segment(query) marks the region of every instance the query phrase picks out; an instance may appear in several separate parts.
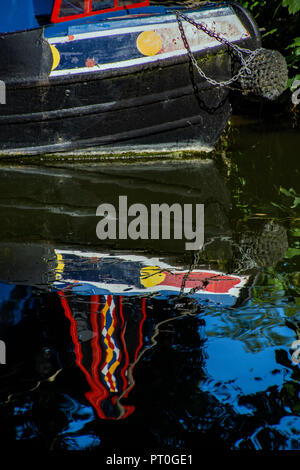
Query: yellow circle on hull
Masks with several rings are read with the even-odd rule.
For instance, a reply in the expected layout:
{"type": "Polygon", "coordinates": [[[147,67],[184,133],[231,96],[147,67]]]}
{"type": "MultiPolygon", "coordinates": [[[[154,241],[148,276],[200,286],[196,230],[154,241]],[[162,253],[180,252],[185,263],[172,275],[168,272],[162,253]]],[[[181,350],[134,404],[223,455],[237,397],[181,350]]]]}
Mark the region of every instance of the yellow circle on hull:
{"type": "Polygon", "coordinates": [[[54,45],[50,45],[53,57],[53,61],[52,70],[56,69],[60,62],[60,54],[58,50],[54,45]]]}
{"type": "Polygon", "coordinates": [[[153,56],[157,54],[161,49],[162,48],[162,44],[161,37],[154,31],[145,31],[140,34],[139,35],[137,39],[137,47],[138,49],[143,55],[148,56],[153,56]]]}

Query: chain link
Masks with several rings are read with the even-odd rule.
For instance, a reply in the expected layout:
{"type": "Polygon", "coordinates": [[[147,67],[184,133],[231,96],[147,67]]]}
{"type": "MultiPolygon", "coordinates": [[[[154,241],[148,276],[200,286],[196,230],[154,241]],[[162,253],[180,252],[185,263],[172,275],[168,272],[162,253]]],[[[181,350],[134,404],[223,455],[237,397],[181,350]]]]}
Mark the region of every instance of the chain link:
{"type": "MultiPolygon", "coordinates": [[[[200,251],[196,251],[198,252],[194,252],[194,257],[193,262],[190,266],[188,270],[184,276],[182,281],[180,293],[180,296],[183,296],[184,294],[185,285],[189,276],[194,269],[196,269],[199,263],[200,257],[200,251]]],[[[203,281],[200,281],[200,285],[201,283],[200,288],[203,283],[203,281]]]]}
{"type": "Polygon", "coordinates": [[[215,86],[224,87],[229,86],[238,80],[244,74],[251,74],[249,67],[250,64],[256,56],[263,50],[259,48],[253,51],[249,49],[239,47],[238,45],[232,43],[225,38],[221,36],[221,34],[210,30],[205,24],[198,23],[181,12],[177,11],[175,12],[182,40],[187,51],[190,60],[199,75],[212,85],[215,86]],[[237,74],[227,80],[218,82],[212,78],[207,76],[199,66],[190,48],[183,26],[182,19],[196,28],[202,31],[222,44],[227,46],[228,50],[233,52],[238,56],[239,60],[242,65],[237,74]],[[244,54],[249,56],[246,60],[244,54]]]}

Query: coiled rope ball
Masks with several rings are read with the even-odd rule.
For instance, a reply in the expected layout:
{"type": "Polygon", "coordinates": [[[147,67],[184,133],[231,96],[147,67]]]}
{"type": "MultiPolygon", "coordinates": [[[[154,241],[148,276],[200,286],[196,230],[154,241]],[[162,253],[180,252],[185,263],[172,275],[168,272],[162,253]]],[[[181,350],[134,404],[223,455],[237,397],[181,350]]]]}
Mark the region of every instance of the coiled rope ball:
{"type": "Polygon", "coordinates": [[[277,99],[283,92],[286,89],[288,77],[288,70],[286,61],[282,54],[277,51],[261,48],[253,58],[247,68],[249,69],[249,74],[246,69],[241,75],[239,79],[240,86],[245,90],[247,90],[256,95],[271,100],[277,99]]]}

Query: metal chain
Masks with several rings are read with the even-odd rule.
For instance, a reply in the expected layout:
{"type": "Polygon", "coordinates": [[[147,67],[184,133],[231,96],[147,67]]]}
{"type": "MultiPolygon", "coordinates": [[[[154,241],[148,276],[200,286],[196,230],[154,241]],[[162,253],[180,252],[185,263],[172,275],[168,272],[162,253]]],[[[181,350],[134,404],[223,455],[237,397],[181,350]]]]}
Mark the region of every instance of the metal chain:
{"type": "MultiPolygon", "coordinates": [[[[180,291],[180,296],[183,296],[184,294],[185,285],[188,278],[191,273],[197,266],[199,262],[200,258],[200,251],[196,251],[198,252],[194,252],[194,256],[193,263],[192,262],[188,270],[183,277],[183,278],[180,291]]],[[[203,283],[203,281],[199,281],[201,282],[202,285],[203,283]]]]}
{"type": "MultiPolygon", "coordinates": [[[[204,101],[200,96],[200,94],[197,83],[194,76],[194,69],[193,65],[191,61],[189,61],[189,70],[191,82],[193,89],[195,97],[200,108],[200,109],[205,111],[209,114],[215,114],[217,111],[222,109],[225,104],[229,99],[228,93],[224,95],[223,99],[220,100],[216,106],[208,105],[204,102],[204,101]]],[[[222,90],[221,86],[219,89],[222,90]]]]}
{"type": "Polygon", "coordinates": [[[176,11],[176,16],[183,43],[187,51],[190,60],[200,76],[214,86],[224,87],[232,84],[238,80],[244,73],[251,74],[251,70],[249,68],[250,63],[253,61],[254,57],[258,55],[262,49],[260,47],[254,51],[244,48],[232,43],[223,37],[222,37],[220,33],[216,33],[208,29],[206,25],[197,22],[180,12],[176,11]],[[225,81],[221,81],[219,82],[207,76],[199,66],[191,50],[188,42],[186,36],[182,22],[182,20],[188,21],[188,23],[212,37],[221,43],[227,46],[228,50],[234,51],[238,56],[242,66],[236,75],[225,81]],[[250,55],[245,61],[243,54],[250,55]]]}

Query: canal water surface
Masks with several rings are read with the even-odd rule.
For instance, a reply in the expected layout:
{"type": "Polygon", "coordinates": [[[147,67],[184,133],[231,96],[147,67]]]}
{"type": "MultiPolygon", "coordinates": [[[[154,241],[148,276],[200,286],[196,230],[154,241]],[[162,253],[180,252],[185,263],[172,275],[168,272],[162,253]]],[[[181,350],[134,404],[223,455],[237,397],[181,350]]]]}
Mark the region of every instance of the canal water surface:
{"type": "Polygon", "coordinates": [[[134,160],[75,162],[58,160],[2,162],[0,171],[0,449],[57,451],[90,450],[109,456],[141,455],[151,451],[163,454],[185,454],[197,457],[204,451],[271,450],[300,450],[300,361],[299,192],[299,131],[288,125],[237,121],[230,136],[218,150],[206,156],[191,154],[134,160]],[[204,231],[204,246],[191,250],[186,249],[188,230],[174,240],[172,222],[169,236],[161,232],[164,222],[150,221],[151,204],[164,204],[169,208],[176,203],[181,224],[186,206],[193,207],[191,231],[204,231]],[[111,205],[106,229],[117,227],[116,239],[99,239],[96,230],[103,218],[96,209],[103,203],[111,205]],[[118,231],[124,212],[119,214],[120,195],[132,210],[123,221],[123,236],[118,231]],[[147,226],[135,211],[147,209],[147,226]],[[196,205],[204,205],[204,219],[196,215],[196,205]],[[131,232],[125,232],[132,221],[131,232]]]}

